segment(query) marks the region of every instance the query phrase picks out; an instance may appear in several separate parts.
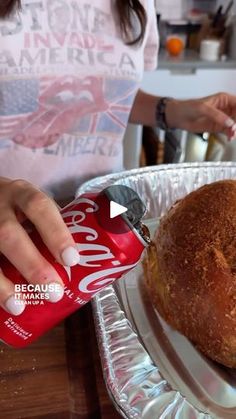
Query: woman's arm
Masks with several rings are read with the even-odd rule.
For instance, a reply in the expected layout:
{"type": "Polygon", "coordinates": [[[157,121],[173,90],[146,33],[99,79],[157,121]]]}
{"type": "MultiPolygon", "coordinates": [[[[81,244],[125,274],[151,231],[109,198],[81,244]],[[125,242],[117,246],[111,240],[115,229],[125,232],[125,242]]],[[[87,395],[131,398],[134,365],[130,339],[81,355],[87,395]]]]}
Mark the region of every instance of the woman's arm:
{"type": "MultiPolygon", "coordinates": [[[[214,95],[199,99],[183,100],[172,99],[167,101],[165,111],[166,121],[169,128],[179,128],[194,132],[223,132],[230,138],[236,136],[236,97],[225,93],[219,93],[214,95]]],[[[156,109],[161,97],[151,95],[139,90],[136,96],[130,116],[130,122],[133,123],[149,126],[157,126],[156,117],[156,109]]]]}
{"type": "Polygon", "coordinates": [[[129,120],[131,123],[144,125],[147,126],[156,126],[156,107],[160,98],[161,97],[154,96],[146,93],[141,90],[139,90],[137,94],[131,111],[129,120]]]}

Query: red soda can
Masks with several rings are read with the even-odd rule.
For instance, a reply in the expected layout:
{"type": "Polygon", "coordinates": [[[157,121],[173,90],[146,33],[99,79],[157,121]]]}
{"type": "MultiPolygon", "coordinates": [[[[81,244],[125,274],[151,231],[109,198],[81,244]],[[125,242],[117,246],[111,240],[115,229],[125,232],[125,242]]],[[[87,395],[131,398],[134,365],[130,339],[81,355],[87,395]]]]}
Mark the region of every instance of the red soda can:
{"type": "MultiPolygon", "coordinates": [[[[22,314],[15,316],[0,308],[0,339],[12,347],[25,347],[65,318],[85,304],[99,291],[106,286],[110,285],[115,280],[131,269],[137,264],[148,241],[143,235],[129,224],[121,215],[111,219],[110,214],[110,203],[108,197],[103,194],[83,194],[69,205],[62,209],[61,214],[75,241],[80,257],[79,263],[72,267],[64,267],[56,261],[42,241],[36,230],[29,235],[41,253],[55,268],[64,282],[64,297],[56,303],[52,303],[46,299],[33,299],[25,302],[26,306],[22,314]]],[[[24,278],[8,260],[3,257],[0,265],[3,272],[15,285],[18,290],[29,285],[24,278]]]]}

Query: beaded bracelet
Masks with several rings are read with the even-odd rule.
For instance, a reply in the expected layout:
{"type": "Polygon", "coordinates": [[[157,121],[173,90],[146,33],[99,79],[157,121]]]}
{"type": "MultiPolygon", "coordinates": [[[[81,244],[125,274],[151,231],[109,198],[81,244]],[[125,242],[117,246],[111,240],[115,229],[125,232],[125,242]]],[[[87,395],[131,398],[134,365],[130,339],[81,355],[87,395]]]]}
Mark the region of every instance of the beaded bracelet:
{"type": "Polygon", "coordinates": [[[171,98],[167,97],[163,97],[158,100],[156,107],[156,123],[159,128],[163,130],[167,131],[170,129],[167,123],[166,118],[166,105],[169,100],[171,100],[171,98]]]}

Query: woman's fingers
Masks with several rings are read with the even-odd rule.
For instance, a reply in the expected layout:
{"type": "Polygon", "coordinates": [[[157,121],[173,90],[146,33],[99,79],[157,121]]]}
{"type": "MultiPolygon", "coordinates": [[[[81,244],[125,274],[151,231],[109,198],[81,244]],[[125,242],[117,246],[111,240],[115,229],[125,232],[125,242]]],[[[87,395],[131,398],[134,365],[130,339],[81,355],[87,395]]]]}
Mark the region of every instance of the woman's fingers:
{"type": "MultiPolygon", "coordinates": [[[[60,300],[64,294],[64,285],[62,280],[57,272],[54,268],[43,256],[32,241],[31,238],[20,223],[26,219],[33,224],[40,235],[46,246],[58,262],[68,266],[72,266],[78,263],[79,257],[73,238],[63,220],[56,204],[47,196],[28,182],[21,180],[14,181],[4,178],[0,178],[0,251],[12,264],[30,284],[37,285],[44,285],[41,291],[48,294],[49,301],[56,302],[60,300]]],[[[23,297],[23,293],[15,293],[15,288],[10,279],[5,277],[4,272],[0,270],[0,304],[5,310],[14,315],[18,315],[22,313],[25,306],[23,297]]]]}
{"type": "Polygon", "coordinates": [[[18,207],[35,226],[45,244],[49,250],[54,256],[58,262],[68,266],[73,266],[77,264],[79,260],[79,255],[74,242],[73,238],[63,220],[56,204],[50,198],[40,191],[36,189],[30,184],[24,181],[16,181],[12,183],[13,204],[18,207]]]}
{"type": "Polygon", "coordinates": [[[236,136],[236,125],[235,121],[231,118],[228,118],[225,122],[225,127],[224,131],[227,136],[231,139],[235,138],[236,136]]]}
{"type": "Polygon", "coordinates": [[[0,271],[0,306],[6,311],[12,315],[20,315],[24,310],[25,306],[24,301],[19,298],[16,297],[13,283],[6,278],[1,270],[0,271]]]}
{"type": "Polygon", "coordinates": [[[200,124],[198,125],[202,126],[202,130],[214,132],[221,132],[226,134],[230,138],[235,136],[236,130],[236,125],[234,120],[225,112],[212,105],[211,103],[200,103],[196,112],[196,117],[198,116],[200,124]]]}
{"type": "MultiPolygon", "coordinates": [[[[32,222],[39,233],[48,249],[59,262],[69,266],[78,263],[78,253],[76,250],[74,241],[68,229],[65,224],[55,203],[43,193],[35,188],[30,184],[24,181],[12,181],[5,179],[1,179],[0,198],[0,251],[14,266],[28,282],[34,285],[41,284],[48,287],[48,292],[49,301],[56,302],[62,298],[64,293],[64,285],[59,275],[52,265],[44,258],[20,223],[18,219],[24,219],[24,216],[32,222]]],[[[0,272],[0,305],[11,314],[21,314],[24,309],[24,304],[16,297],[14,286],[10,280],[4,276],[4,272],[0,272]]]]}
{"type": "Polygon", "coordinates": [[[208,97],[205,104],[206,115],[210,116],[218,131],[223,132],[229,137],[235,137],[236,131],[236,97],[225,93],[221,93],[208,97]]]}
{"type": "Polygon", "coordinates": [[[174,100],[168,101],[168,105],[166,109],[167,113],[166,115],[168,124],[172,127],[184,129],[194,132],[202,132],[206,131],[211,132],[224,132],[228,137],[232,138],[236,136],[236,97],[225,93],[218,94],[199,99],[189,100],[174,100]]]}
{"type": "Polygon", "coordinates": [[[13,212],[8,212],[8,216],[7,220],[4,220],[1,214],[5,213],[2,206],[0,214],[0,251],[16,268],[29,283],[36,284],[51,284],[52,291],[49,294],[49,300],[52,302],[57,302],[62,298],[64,291],[63,283],[57,272],[53,267],[40,253],[31,240],[29,236],[23,228],[18,222],[13,212]]]}
{"type": "Polygon", "coordinates": [[[231,122],[231,120],[227,114],[226,114],[222,111],[211,105],[205,104],[203,104],[202,107],[201,112],[204,117],[210,119],[208,120],[217,126],[222,129],[230,128],[229,126],[229,122],[231,122]]]}

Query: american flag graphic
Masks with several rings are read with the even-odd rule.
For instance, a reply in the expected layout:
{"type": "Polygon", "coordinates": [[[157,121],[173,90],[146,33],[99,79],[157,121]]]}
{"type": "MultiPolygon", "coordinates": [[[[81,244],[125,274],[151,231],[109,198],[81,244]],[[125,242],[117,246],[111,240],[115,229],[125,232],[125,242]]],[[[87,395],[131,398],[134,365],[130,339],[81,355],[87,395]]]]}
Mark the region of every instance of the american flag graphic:
{"type": "Polygon", "coordinates": [[[41,93],[48,87],[51,82],[51,79],[43,78],[40,83],[38,79],[26,79],[0,82],[0,139],[8,139],[12,137],[19,122],[37,110],[38,106],[38,99],[41,93]]]}
{"type": "Polygon", "coordinates": [[[101,77],[89,76],[81,79],[73,76],[64,76],[59,78],[47,77],[39,79],[27,79],[8,81],[0,84],[0,140],[11,140],[26,147],[41,148],[55,143],[63,133],[81,135],[87,135],[103,133],[121,136],[126,127],[129,114],[138,86],[137,81],[122,79],[112,80],[101,77]]]}

